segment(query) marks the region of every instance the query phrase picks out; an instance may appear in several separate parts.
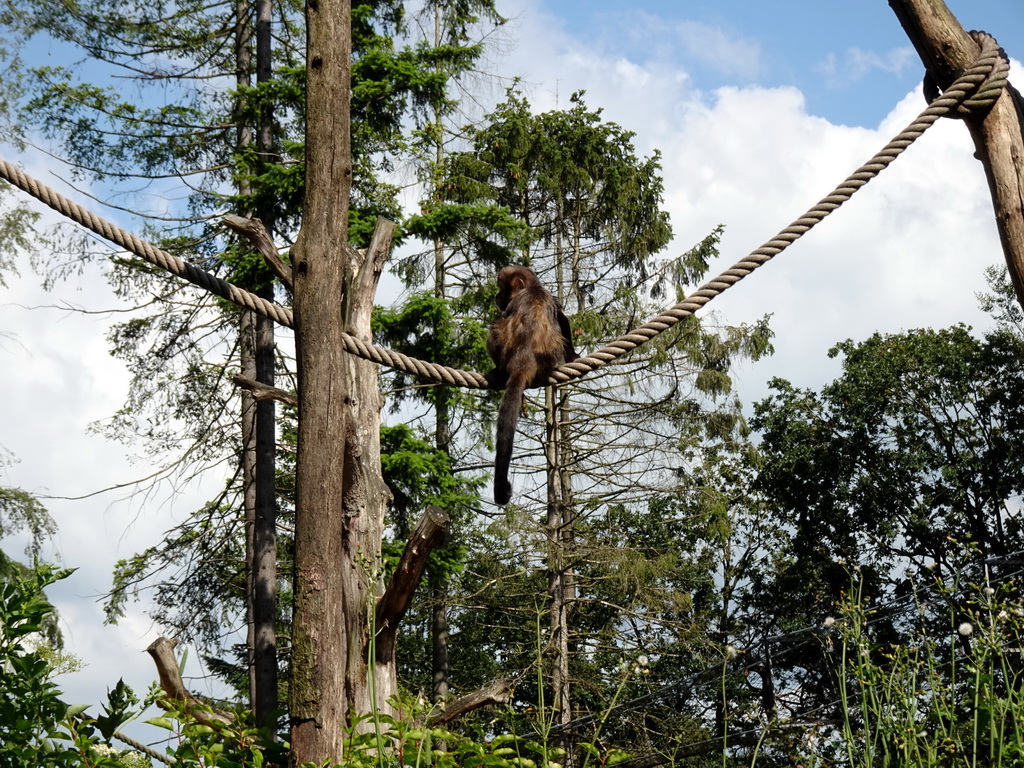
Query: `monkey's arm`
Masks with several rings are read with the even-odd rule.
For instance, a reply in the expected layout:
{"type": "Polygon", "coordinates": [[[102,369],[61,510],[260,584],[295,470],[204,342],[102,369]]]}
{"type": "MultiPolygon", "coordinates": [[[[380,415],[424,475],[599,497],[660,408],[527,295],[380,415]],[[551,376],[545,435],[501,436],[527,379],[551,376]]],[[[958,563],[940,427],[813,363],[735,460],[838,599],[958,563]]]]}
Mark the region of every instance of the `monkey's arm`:
{"type": "Polygon", "coordinates": [[[484,374],[484,378],[488,383],[489,387],[493,389],[503,389],[507,386],[508,376],[507,371],[496,368],[484,374]]]}

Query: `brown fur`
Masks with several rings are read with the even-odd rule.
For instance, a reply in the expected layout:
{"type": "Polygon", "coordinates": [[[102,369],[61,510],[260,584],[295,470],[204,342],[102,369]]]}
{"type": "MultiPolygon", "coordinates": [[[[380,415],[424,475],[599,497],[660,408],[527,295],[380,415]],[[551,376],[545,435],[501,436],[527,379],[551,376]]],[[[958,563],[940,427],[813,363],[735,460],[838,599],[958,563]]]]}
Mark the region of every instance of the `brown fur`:
{"type": "Polygon", "coordinates": [[[512,494],[508,474],[517,422],[526,388],[544,385],[552,372],[562,364],[578,359],[571,338],[571,329],[559,303],[542,285],[534,273],[525,267],[505,267],[499,272],[497,305],[501,313],[492,326],[487,344],[488,351],[496,368],[486,376],[493,386],[505,386],[505,393],[499,409],[497,424],[494,493],[495,503],[508,504],[512,494]]]}

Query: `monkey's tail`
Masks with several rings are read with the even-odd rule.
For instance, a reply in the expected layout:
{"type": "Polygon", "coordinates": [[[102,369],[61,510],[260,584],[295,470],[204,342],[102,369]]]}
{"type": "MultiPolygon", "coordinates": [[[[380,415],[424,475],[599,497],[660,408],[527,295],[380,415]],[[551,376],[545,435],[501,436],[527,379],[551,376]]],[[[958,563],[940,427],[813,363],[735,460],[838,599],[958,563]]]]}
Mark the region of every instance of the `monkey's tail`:
{"type": "Polygon", "coordinates": [[[512,490],[508,475],[517,425],[527,381],[522,377],[511,377],[508,382],[498,413],[496,433],[496,447],[494,485],[494,499],[497,504],[506,505],[512,497],[512,490]]]}

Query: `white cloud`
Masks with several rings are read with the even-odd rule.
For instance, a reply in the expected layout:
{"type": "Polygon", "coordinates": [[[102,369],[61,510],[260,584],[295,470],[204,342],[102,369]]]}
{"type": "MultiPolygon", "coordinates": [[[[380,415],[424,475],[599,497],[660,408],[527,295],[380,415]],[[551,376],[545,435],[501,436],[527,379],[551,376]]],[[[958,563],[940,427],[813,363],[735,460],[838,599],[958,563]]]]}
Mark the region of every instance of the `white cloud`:
{"type": "MultiPolygon", "coordinates": [[[[158,494],[129,500],[129,490],[111,491],[79,500],[60,498],[86,495],[148,475],[153,469],[133,462],[125,448],[87,430],[93,421],[111,416],[123,403],[129,376],[123,365],[109,355],[106,334],[112,320],[109,315],[68,312],[70,304],[95,312],[119,306],[96,263],[49,294],[40,287],[40,278],[30,271],[24,258],[20,276],[7,276],[8,287],[0,290],[0,360],[5,372],[1,394],[6,405],[0,416],[0,445],[13,453],[18,462],[2,471],[0,483],[38,493],[59,527],[56,537],[44,547],[43,558],[77,570],[71,577],[51,587],[47,593],[59,612],[67,649],[87,664],[81,671],[61,676],[58,680],[68,702],[99,704],[120,676],[141,695],[156,677],[153,663],[144,650],[159,632],[144,615],[147,601],[129,604],[127,617],[117,626],[104,626],[100,597],[110,589],[114,563],[160,541],[165,531],[222,485],[222,478],[208,478],[172,493],[166,487],[158,494]]],[[[35,156],[26,172],[50,185],[59,186],[48,162],[35,156]]],[[[60,221],[60,216],[18,192],[17,199],[44,213],[43,227],[60,221]]],[[[0,541],[0,548],[19,559],[27,539],[23,536],[0,541]]],[[[60,191],[72,198],[79,197],[66,187],[60,191]]],[[[90,208],[95,205],[89,199],[76,200],[90,208]]],[[[199,666],[194,660],[189,669],[196,674],[199,666]]]]}
{"type": "MultiPolygon", "coordinates": [[[[771,312],[778,354],[745,373],[745,401],[761,396],[765,379],[771,374],[791,378],[801,385],[818,386],[836,373],[836,364],[823,354],[831,344],[848,337],[862,339],[876,331],[895,332],[913,327],[944,326],[960,321],[983,325],[988,321],[976,308],[975,291],[985,290],[983,268],[1002,260],[983,175],[964,125],[949,120],[936,126],[890,167],[781,255],[711,305],[729,321],[749,320],[771,312]]],[[[728,226],[720,266],[731,264],[766,241],[828,193],[852,171],[877,151],[923,107],[920,97],[912,93],[898,105],[879,130],[837,126],[805,112],[802,101],[789,90],[725,89],[697,118],[686,121],[666,152],[666,182],[678,239],[691,232],[682,244],[695,240],[719,220],[728,226]]]]}
{"type": "Polygon", "coordinates": [[[671,113],[664,113],[664,105],[651,102],[651,95],[675,95],[692,87],[689,75],[660,60],[639,63],[618,52],[610,54],[591,43],[584,42],[566,29],[563,21],[550,15],[544,8],[530,0],[525,0],[520,11],[512,14],[515,21],[508,26],[514,39],[507,52],[493,62],[494,71],[521,76],[522,85],[535,109],[542,111],[566,106],[573,91],[585,90],[587,105],[605,107],[607,117],[633,129],[639,120],[654,120],[664,122],[671,119],[671,113]],[[632,125],[626,125],[626,117],[632,117],[632,125]]]}
{"type": "Polygon", "coordinates": [[[920,68],[920,61],[911,46],[901,46],[882,53],[866,50],[856,47],[849,48],[841,55],[831,52],[820,62],[814,66],[814,70],[823,76],[828,88],[838,88],[858,81],[875,71],[899,75],[911,67],[920,68]]]}
{"type": "Polygon", "coordinates": [[[711,70],[727,76],[752,78],[761,72],[761,45],[756,41],[720,27],[689,20],[679,22],[666,28],[664,24],[655,19],[653,26],[669,32],[683,48],[688,56],[711,70]]]}

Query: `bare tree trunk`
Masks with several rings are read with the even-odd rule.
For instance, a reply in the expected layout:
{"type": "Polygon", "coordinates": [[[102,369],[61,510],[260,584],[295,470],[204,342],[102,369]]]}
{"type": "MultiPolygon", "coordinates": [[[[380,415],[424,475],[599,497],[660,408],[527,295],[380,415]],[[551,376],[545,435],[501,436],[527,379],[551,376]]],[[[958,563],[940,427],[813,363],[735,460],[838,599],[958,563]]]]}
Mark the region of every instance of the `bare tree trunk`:
{"type": "MultiPolygon", "coordinates": [[[[547,460],[547,525],[550,611],[549,674],[557,725],[566,725],[573,719],[570,695],[568,599],[573,588],[571,566],[568,560],[568,547],[572,525],[563,494],[560,457],[561,441],[559,436],[560,420],[558,404],[559,394],[555,387],[547,387],[546,392],[546,425],[545,448],[547,460]]],[[[562,731],[555,744],[565,750],[564,763],[571,766],[571,737],[567,731],[562,731]]]]}
{"type": "Polygon", "coordinates": [[[350,398],[363,394],[352,377],[363,373],[342,352],[343,302],[356,282],[349,259],[345,257],[352,168],[350,137],[350,71],[351,45],[350,4],[344,0],[310,0],[306,6],[307,38],[307,107],[304,217],[293,253],[295,326],[299,401],[296,490],[294,604],[290,686],[291,764],[341,759],[344,726],[352,712],[368,712],[367,617],[372,576],[363,563],[378,556],[380,550],[365,546],[380,536],[379,525],[345,497],[351,447],[347,436],[360,425],[350,425],[350,398]]]}
{"type": "MultiPolygon", "coordinates": [[[[250,700],[256,722],[262,725],[271,725],[270,716],[279,706],[276,637],[276,508],[275,475],[276,426],[273,400],[255,400],[249,392],[242,390],[243,494],[246,528],[246,605],[250,700]]],[[[273,386],[274,335],[272,322],[245,311],[241,319],[242,374],[273,386]]]]}
{"type": "MultiPolygon", "coordinates": [[[[272,726],[272,713],[279,708],[278,691],[278,667],[276,633],[277,607],[277,550],[276,447],[276,408],[274,399],[262,399],[256,403],[255,512],[253,539],[253,617],[254,631],[253,666],[254,692],[252,705],[256,724],[272,726]]],[[[255,322],[255,380],[272,388],[275,383],[275,329],[273,321],[259,314],[255,322]]],[[[257,83],[267,83],[272,76],[270,27],[272,0],[258,0],[256,7],[256,66],[257,83]]],[[[260,168],[267,163],[273,150],[273,116],[268,107],[259,117],[256,140],[260,168]]],[[[257,210],[256,215],[272,233],[275,218],[273,210],[257,210]]],[[[273,300],[273,280],[268,278],[268,284],[258,292],[264,298],[273,300]]]]}
{"type": "MultiPolygon", "coordinates": [[[[1022,101],[1020,93],[1010,85],[985,115],[969,115],[965,121],[976,146],[976,155],[984,166],[995,208],[996,223],[1011,277],[1019,302],[1024,306],[1024,135],[1022,131],[1022,101]]],[[[978,45],[967,33],[942,0],[888,0],[891,6],[936,84],[944,89],[976,60],[979,50],[978,45]]]]}
{"type": "MultiPolygon", "coordinates": [[[[250,707],[255,708],[257,686],[255,658],[254,583],[255,574],[253,541],[256,515],[255,459],[256,455],[256,401],[251,392],[243,389],[241,393],[241,455],[243,490],[243,507],[245,527],[245,603],[247,631],[246,640],[246,658],[250,707]]],[[[240,374],[255,381],[256,376],[255,355],[255,313],[243,309],[239,322],[240,374]]]]}
{"type": "MultiPolygon", "coordinates": [[[[250,706],[255,710],[257,687],[255,657],[256,633],[254,615],[254,535],[256,515],[256,401],[248,390],[241,390],[241,457],[243,488],[243,504],[245,528],[245,602],[247,631],[246,654],[250,706]]],[[[235,0],[235,46],[236,80],[240,92],[250,84],[251,67],[249,9],[248,0],[235,0]]],[[[248,310],[242,310],[239,322],[239,340],[240,374],[248,379],[256,380],[256,314],[248,310]]],[[[243,150],[253,144],[253,130],[247,121],[239,119],[236,142],[238,150],[243,150]]],[[[239,181],[239,192],[244,196],[252,191],[246,178],[239,181]]],[[[238,104],[240,114],[244,105],[238,104]]]]}
{"type": "Polygon", "coordinates": [[[448,678],[449,665],[448,646],[449,628],[447,610],[447,585],[438,577],[433,574],[430,582],[432,599],[431,628],[432,656],[432,678],[431,703],[443,705],[446,701],[449,693],[448,678]]]}
{"type": "MultiPolygon", "coordinates": [[[[272,726],[272,713],[279,708],[278,689],[278,667],[276,633],[277,607],[277,556],[276,453],[276,408],[274,399],[263,399],[256,402],[255,469],[255,511],[253,537],[252,583],[253,623],[253,666],[254,694],[252,703],[256,724],[272,726]]],[[[273,321],[259,316],[256,323],[256,381],[274,387],[275,334],[273,321]]]]}
{"type": "MultiPolygon", "coordinates": [[[[270,716],[279,707],[276,635],[276,414],[273,400],[255,401],[249,393],[242,390],[242,426],[243,502],[246,526],[246,583],[247,651],[250,701],[257,723],[271,725],[270,716]]],[[[241,374],[272,388],[274,384],[275,335],[273,321],[245,310],[240,324],[241,374]]],[[[237,78],[240,87],[249,86],[252,68],[250,6],[247,0],[237,0],[235,33],[237,78]]],[[[270,0],[258,0],[256,7],[256,82],[267,82],[271,76],[270,0]]],[[[273,147],[272,115],[267,109],[259,120],[255,143],[263,165],[273,147]]],[[[247,120],[239,120],[238,147],[243,149],[253,144],[253,131],[247,120]]],[[[256,215],[271,229],[273,225],[273,211],[255,211],[256,215]]],[[[264,298],[273,299],[273,283],[257,291],[264,298]]],[[[252,192],[250,183],[243,179],[238,190],[244,195],[252,192]]]]}
{"type": "MultiPolygon", "coordinates": [[[[344,589],[368,588],[366,599],[373,600],[382,596],[384,589],[380,552],[385,513],[392,496],[381,475],[380,430],[383,397],[380,392],[377,365],[353,355],[345,355],[345,374],[350,385],[345,436],[344,495],[343,513],[346,524],[346,559],[338,565],[346,572],[344,589]]],[[[365,256],[351,248],[346,248],[351,276],[343,305],[347,333],[367,342],[372,341],[371,318],[378,281],[390,248],[395,227],[393,223],[379,219],[365,256]]],[[[352,688],[354,711],[395,714],[390,702],[398,693],[396,665],[393,657],[379,662],[373,667],[363,704],[359,692],[352,688]]],[[[349,603],[344,618],[351,662],[366,659],[370,640],[367,607],[349,603]]]]}

